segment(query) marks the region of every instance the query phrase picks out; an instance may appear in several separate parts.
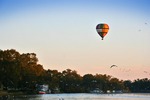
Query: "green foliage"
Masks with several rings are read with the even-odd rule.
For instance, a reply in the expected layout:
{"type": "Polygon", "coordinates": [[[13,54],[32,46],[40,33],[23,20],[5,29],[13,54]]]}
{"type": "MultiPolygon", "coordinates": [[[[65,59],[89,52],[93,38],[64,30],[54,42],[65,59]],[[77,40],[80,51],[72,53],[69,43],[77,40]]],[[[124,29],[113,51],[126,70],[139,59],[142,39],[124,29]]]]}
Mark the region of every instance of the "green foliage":
{"type": "Polygon", "coordinates": [[[20,53],[13,49],[9,50],[3,50],[5,51],[0,50],[0,80],[6,88],[23,88],[21,87],[27,88],[37,81],[37,76],[40,76],[44,70],[42,66],[43,65],[37,64],[38,59],[36,58],[36,54],[33,53],[21,54],[20,53]]]}
{"type": "Polygon", "coordinates": [[[61,91],[68,93],[71,93],[69,92],[73,93],[78,92],[78,93],[82,91],[81,82],[82,84],[82,77],[78,74],[77,73],[77,72],[73,70],[73,71],[70,69],[66,69],[68,70],[64,70],[61,75],[60,82],[60,87],[61,91]]]}
{"type": "Polygon", "coordinates": [[[91,91],[97,89],[101,90],[105,92],[108,90],[121,90],[129,92],[129,91],[134,92],[150,92],[150,80],[146,78],[144,79],[138,79],[133,82],[129,80],[125,81],[120,80],[109,75],[103,74],[105,75],[99,74],[94,75],[90,74],[85,74],[83,77],[78,74],[76,70],[67,69],[61,72],[56,71],[58,70],[53,70],[47,69],[49,70],[44,70],[42,65],[38,63],[38,58],[37,58],[35,53],[25,53],[21,54],[15,50],[13,49],[9,49],[11,50],[0,50],[0,83],[2,83],[6,89],[11,88],[15,89],[28,90],[35,90],[35,85],[38,84],[48,84],[50,89],[55,93],[59,92],[66,93],[75,93],[86,92],[86,93],[91,91]]]}

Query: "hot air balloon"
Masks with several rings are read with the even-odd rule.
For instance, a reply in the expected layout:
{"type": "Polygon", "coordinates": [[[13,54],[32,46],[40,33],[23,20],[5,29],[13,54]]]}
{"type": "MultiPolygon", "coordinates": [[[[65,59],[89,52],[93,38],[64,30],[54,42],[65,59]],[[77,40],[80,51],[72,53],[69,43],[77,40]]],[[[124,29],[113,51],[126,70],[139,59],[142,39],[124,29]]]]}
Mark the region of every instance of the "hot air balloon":
{"type": "Polygon", "coordinates": [[[97,33],[102,37],[102,41],[103,39],[108,32],[109,28],[109,26],[107,24],[103,23],[99,24],[96,26],[97,33]]]}

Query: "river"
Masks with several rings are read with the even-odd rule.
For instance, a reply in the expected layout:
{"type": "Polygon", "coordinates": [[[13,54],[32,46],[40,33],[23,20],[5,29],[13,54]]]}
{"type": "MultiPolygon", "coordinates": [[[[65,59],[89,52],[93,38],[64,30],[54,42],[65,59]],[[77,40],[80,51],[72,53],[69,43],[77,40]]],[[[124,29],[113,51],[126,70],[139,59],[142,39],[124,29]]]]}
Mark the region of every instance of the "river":
{"type": "Polygon", "coordinates": [[[72,93],[68,94],[51,94],[35,95],[25,95],[11,96],[7,95],[9,96],[6,96],[0,97],[0,100],[150,100],[150,93],[131,93],[115,94],[96,94],[80,93],[72,93]]]}

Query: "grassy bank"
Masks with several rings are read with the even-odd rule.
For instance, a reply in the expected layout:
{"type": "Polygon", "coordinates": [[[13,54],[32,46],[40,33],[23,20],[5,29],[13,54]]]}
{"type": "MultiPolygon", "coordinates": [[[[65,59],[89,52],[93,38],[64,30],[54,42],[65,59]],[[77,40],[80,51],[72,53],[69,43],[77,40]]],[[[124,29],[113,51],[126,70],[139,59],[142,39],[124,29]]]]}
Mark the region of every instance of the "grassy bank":
{"type": "Polygon", "coordinates": [[[11,91],[1,90],[0,92],[0,96],[9,95],[22,95],[27,93],[20,91],[11,91]]]}

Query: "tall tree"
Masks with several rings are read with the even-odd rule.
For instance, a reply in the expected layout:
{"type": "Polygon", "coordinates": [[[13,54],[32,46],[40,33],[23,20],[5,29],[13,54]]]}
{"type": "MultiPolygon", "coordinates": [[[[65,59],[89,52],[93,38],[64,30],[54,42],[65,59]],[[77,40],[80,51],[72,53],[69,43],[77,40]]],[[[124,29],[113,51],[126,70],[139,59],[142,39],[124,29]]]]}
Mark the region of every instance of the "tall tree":
{"type": "Polygon", "coordinates": [[[86,92],[89,92],[95,88],[93,87],[94,85],[93,81],[94,83],[95,81],[95,77],[91,74],[85,74],[83,77],[83,85],[86,92]]]}
{"type": "Polygon", "coordinates": [[[20,57],[20,53],[13,49],[9,49],[11,50],[3,50],[5,51],[0,50],[0,79],[2,83],[3,83],[5,87],[11,87],[16,88],[20,79],[20,69],[19,62],[18,58],[20,57]]]}
{"type": "Polygon", "coordinates": [[[29,88],[34,86],[37,82],[38,76],[40,76],[44,71],[43,66],[37,63],[38,62],[38,58],[37,58],[35,53],[24,53],[22,54],[21,54],[19,59],[20,61],[21,70],[21,74],[22,78],[21,78],[22,80],[20,84],[21,84],[21,87],[24,87],[29,88]]]}
{"type": "Polygon", "coordinates": [[[81,92],[82,90],[81,84],[82,82],[82,77],[78,74],[77,73],[74,69],[73,71],[70,69],[66,69],[68,70],[64,70],[62,73],[60,81],[60,85],[61,91],[68,93],[70,92],[74,93],[75,92],[81,92]]]}

